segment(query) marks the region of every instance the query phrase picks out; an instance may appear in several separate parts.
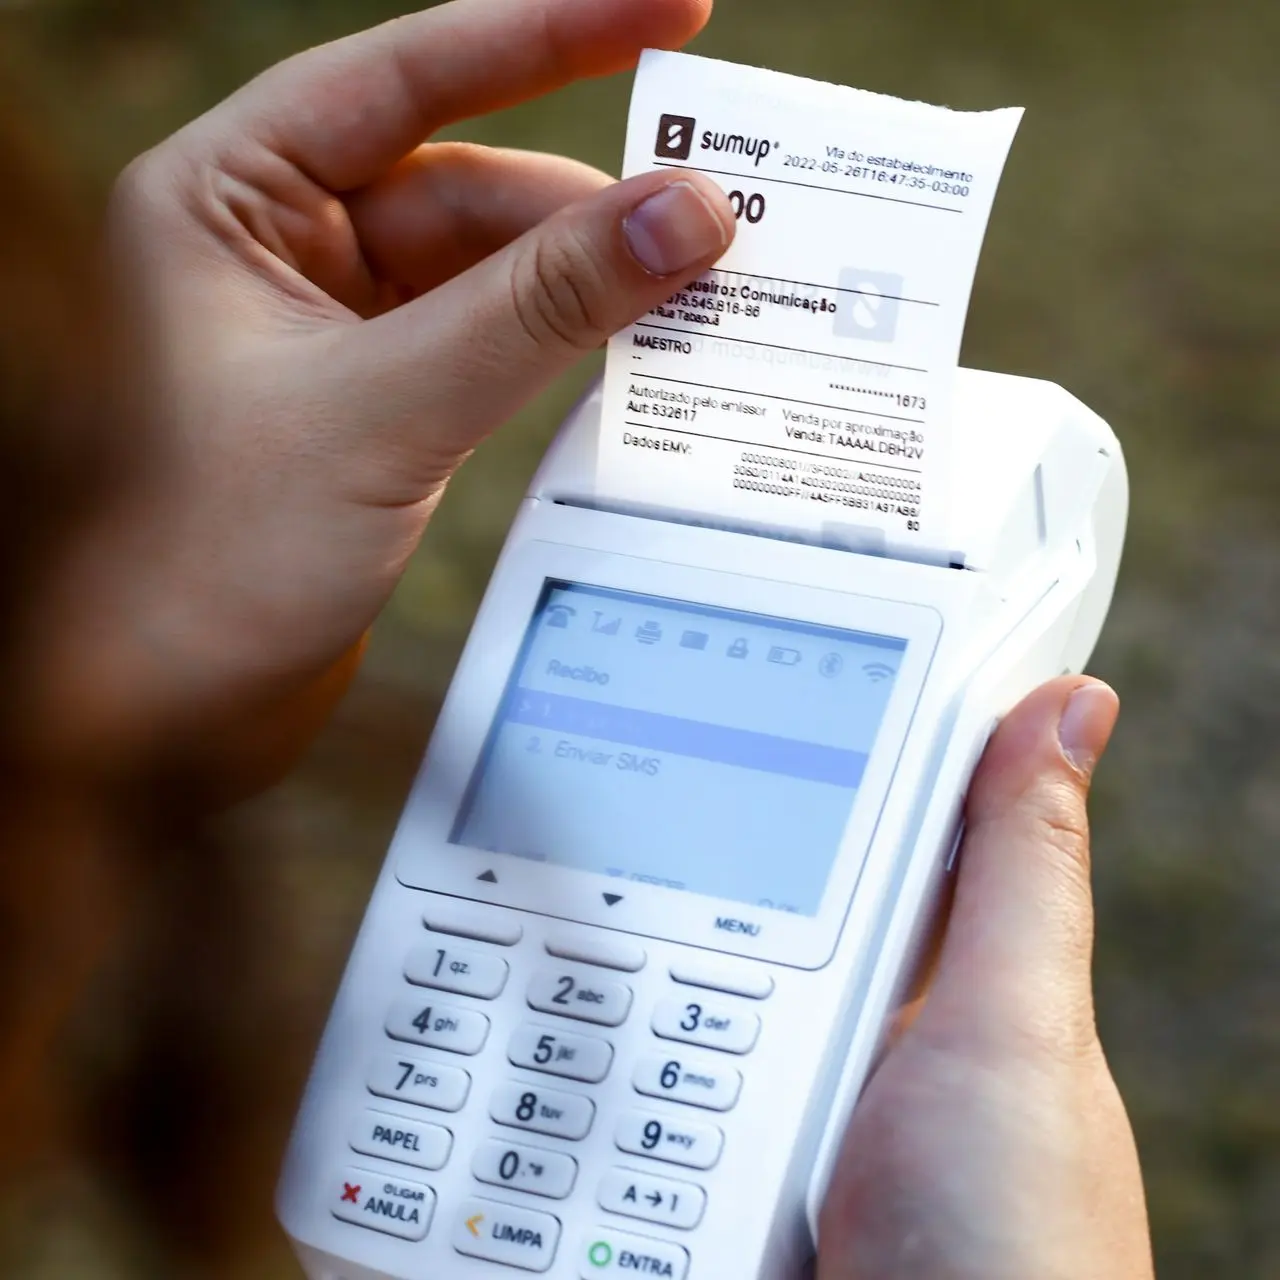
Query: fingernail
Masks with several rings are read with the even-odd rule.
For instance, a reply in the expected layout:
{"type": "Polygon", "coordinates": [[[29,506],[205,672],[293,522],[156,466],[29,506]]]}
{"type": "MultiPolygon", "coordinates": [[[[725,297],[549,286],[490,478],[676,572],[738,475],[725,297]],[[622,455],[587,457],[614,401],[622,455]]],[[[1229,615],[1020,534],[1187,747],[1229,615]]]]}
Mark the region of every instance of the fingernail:
{"type": "Polygon", "coordinates": [[[1058,734],[1063,753],[1074,768],[1086,777],[1090,776],[1109,741],[1118,713],[1117,695],[1105,684],[1095,682],[1079,687],[1068,699],[1059,722],[1058,734]]]}
{"type": "Polygon", "coordinates": [[[727,247],[727,234],[723,223],[708,200],[689,182],[678,181],[666,186],[640,203],[625,219],[623,229],[630,251],[644,269],[655,276],[666,276],[689,269],[727,247]]]}

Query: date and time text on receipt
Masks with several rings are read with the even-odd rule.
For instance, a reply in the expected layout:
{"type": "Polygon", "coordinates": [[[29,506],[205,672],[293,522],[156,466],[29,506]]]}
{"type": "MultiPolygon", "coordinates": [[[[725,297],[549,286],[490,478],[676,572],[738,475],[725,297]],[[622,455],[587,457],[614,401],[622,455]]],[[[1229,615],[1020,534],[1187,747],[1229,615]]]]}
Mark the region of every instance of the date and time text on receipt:
{"type": "Polygon", "coordinates": [[[740,224],[735,243],[713,271],[687,285],[609,343],[597,468],[598,493],[637,505],[855,547],[946,548],[950,399],[973,278],[996,190],[1022,111],[964,113],[688,55],[650,51],[641,60],[631,104],[623,176],[663,167],[697,169],[723,186],[740,224]]]}

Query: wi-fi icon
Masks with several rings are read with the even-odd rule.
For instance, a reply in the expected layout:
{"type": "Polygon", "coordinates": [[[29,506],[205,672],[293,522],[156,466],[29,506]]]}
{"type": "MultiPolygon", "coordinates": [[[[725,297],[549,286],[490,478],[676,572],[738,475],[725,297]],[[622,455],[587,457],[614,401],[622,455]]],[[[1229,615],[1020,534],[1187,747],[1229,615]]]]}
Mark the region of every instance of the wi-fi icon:
{"type": "Polygon", "coordinates": [[[876,684],[892,677],[895,673],[894,668],[886,664],[878,662],[873,662],[863,666],[862,670],[869,680],[876,684]]]}

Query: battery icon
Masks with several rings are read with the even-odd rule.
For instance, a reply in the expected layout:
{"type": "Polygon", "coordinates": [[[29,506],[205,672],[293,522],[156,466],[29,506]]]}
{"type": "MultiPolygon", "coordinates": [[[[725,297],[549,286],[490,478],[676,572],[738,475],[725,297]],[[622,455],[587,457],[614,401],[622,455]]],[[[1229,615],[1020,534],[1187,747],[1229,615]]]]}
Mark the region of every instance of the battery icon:
{"type": "Polygon", "coordinates": [[[793,666],[799,664],[801,660],[801,653],[793,648],[778,646],[772,646],[768,653],[767,662],[785,666],[793,666]]]}

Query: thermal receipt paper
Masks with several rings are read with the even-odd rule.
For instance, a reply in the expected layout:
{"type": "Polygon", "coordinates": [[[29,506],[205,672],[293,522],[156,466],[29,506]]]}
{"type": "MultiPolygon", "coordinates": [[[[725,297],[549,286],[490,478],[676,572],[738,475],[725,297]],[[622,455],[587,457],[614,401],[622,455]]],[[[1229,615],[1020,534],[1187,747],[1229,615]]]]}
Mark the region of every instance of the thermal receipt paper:
{"type": "Polygon", "coordinates": [[[688,284],[609,343],[597,464],[597,494],[622,504],[869,550],[894,546],[945,553],[948,546],[948,410],[974,273],[1000,176],[1022,114],[1020,109],[962,112],[679,53],[648,51],[640,61],[630,111],[623,175],[660,168],[698,170],[724,187],[739,222],[736,241],[714,270],[688,284]]]}

